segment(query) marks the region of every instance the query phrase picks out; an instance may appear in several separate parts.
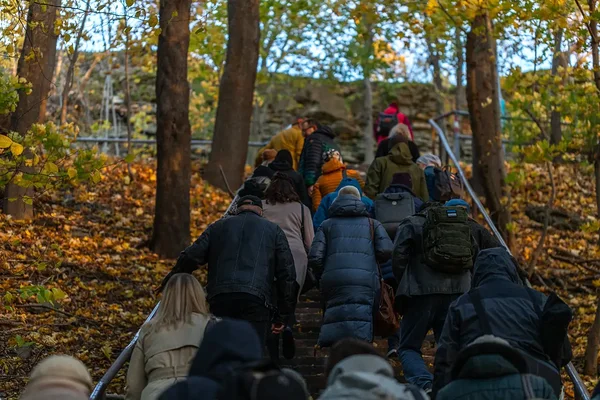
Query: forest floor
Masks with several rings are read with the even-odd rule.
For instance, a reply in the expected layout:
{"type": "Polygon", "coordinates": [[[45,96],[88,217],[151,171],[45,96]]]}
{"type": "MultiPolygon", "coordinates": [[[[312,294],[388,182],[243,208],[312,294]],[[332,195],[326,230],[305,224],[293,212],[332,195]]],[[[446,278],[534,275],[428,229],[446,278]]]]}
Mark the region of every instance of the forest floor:
{"type": "MultiPolygon", "coordinates": [[[[106,171],[101,181],[93,186],[79,186],[73,190],[50,193],[35,201],[36,218],[29,222],[18,222],[0,214],[0,300],[3,304],[0,313],[0,398],[17,399],[33,366],[49,354],[61,353],[75,355],[89,367],[95,382],[100,378],[145,319],[157,300],[153,291],[173,264],[172,260],[161,260],[145,247],[151,234],[154,208],[155,165],[149,161],[132,165],[136,178],[130,182],[125,164],[121,164],[106,171]]],[[[582,370],[587,333],[594,315],[599,280],[600,258],[592,171],[583,168],[561,166],[555,168],[556,196],[555,206],[581,217],[585,227],[572,231],[549,227],[545,248],[538,259],[534,284],[542,291],[557,290],[575,311],[575,317],[570,330],[577,370],[582,370]]],[[[551,185],[545,169],[530,164],[511,170],[512,186],[511,206],[515,222],[513,228],[519,248],[517,257],[526,266],[538,243],[542,225],[526,216],[526,205],[546,205],[551,192],[551,185]]],[[[203,182],[197,172],[200,168],[195,164],[192,188],[192,238],[197,237],[207,225],[221,216],[229,204],[229,196],[203,182]]],[[[120,393],[124,390],[124,368],[110,386],[109,393],[120,393]]],[[[597,378],[583,376],[590,391],[597,378]]],[[[573,396],[571,384],[567,384],[566,391],[569,397],[573,396]]],[[[205,272],[200,271],[198,277],[203,280],[205,272]]]]}

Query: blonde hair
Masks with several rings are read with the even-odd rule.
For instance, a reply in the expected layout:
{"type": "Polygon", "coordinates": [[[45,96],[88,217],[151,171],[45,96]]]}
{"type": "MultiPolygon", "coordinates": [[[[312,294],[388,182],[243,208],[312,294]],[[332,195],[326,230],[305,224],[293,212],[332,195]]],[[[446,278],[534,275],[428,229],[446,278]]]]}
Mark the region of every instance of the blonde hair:
{"type": "Polygon", "coordinates": [[[409,141],[411,140],[411,137],[409,128],[406,124],[400,123],[399,123],[391,129],[389,134],[389,138],[391,138],[395,136],[399,136],[409,141]]]}
{"type": "Polygon", "coordinates": [[[173,274],[166,285],[160,305],[156,315],[148,324],[150,328],[156,331],[163,329],[176,329],[185,323],[191,323],[191,318],[193,313],[208,315],[209,311],[204,290],[200,283],[192,274],[183,273],[173,274]]]}

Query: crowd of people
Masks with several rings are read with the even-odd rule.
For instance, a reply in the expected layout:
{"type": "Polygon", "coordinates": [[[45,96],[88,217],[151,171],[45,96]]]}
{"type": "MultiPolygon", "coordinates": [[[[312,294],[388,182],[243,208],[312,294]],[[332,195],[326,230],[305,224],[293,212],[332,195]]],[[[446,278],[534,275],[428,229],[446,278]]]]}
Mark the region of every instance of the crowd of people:
{"type": "MultiPolygon", "coordinates": [[[[162,282],[162,300],[156,317],[143,326],[131,358],[127,378],[127,399],[267,399],[276,398],[307,399],[309,395],[305,381],[296,371],[280,367],[280,347],[285,359],[295,358],[295,308],[300,295],[315,287],[320,290],[323,317],[317,346],[331,349],[325,370],[327,386],[319,399],[559,399],[562,389],[560,370],[572,357],[567,331],[573,313],[556,295],[547,296],[526,286],[516,260],[487,229],[471,218],[469,205],[461,196],[460,183],[435,154],[420,155],[409,120],[393,103],[379,117],[374,132],[378,143],[377,156],[364,177],[357,171],[346,167],[332,130],[312,119],[296,118],[291,127],[279,133],[260,151],[253,174],[243,184],[223,218],[210,225],[194,243],[182,252],[175,266],[162,282]],[[400,360],[407,383],[398,383],[389,362],[371,345],[377,335],[388,337],[387,357],[400,360]],[[437,345],[433,373],[423,360],[421,351],[430,329],[437,345]],[[393,310],[401,319],[399,326],[389,314],[385,323],[394,329],[382,329],[383,304],[389,287],[393,292],[393,310]],[[205,289],[191,273],[205,264],[209,272],[205,289]]],[[[47,359],[35,369],[23,399],[84,398],[91,387],[91,379],[80,363],[64,357],[47,359]],[[72,371],[73,385],[46,384],[46,389],[61,392],[54,397],[39,395],[39,389],[55,375],[55,382],[68,380],[61,371],[72,371]]]]}

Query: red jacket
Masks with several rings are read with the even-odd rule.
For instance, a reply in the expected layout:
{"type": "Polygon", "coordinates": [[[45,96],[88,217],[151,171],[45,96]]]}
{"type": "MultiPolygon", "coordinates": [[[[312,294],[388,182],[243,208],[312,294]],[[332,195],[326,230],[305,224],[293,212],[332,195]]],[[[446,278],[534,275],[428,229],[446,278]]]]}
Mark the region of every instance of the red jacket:
{"type": "MultiPolygon", "coordinates": [[[[414,142],[414,135],[411,123],[406,115],[400,112],[399,107],[396,102],[392,102],[383,112],[386,114],[396,114],[397,116],[398,122],[407,125],[409,129],[411,137],[410,139],[414,142]]],[[[374,134],[378,144],[386,137],[377,135],[377,128],[379,124],[379,118],[378,116],[374,129],[374,134]]]]}

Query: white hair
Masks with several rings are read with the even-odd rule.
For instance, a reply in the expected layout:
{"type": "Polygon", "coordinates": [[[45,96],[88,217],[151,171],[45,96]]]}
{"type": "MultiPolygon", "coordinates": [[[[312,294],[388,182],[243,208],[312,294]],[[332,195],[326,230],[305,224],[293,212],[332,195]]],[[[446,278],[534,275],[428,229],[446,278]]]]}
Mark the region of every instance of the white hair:
{"type": "Polygon", "coordinates": [[[350,195],[356,197],[357,199],[361,199],[361,195],[359,190],[354,186],[349,185],[342,188],[339,190],[337,198],[343,195],[350,195]]]}
{"type": "Polygon", "coordinates": [[[404,138],[405,139],[410,141],[411,137],[409,128],[406,124],[400,123],[396,125],[391,129],[388,137],[391,138],[395,136],[399,136],[404,138]]]}

